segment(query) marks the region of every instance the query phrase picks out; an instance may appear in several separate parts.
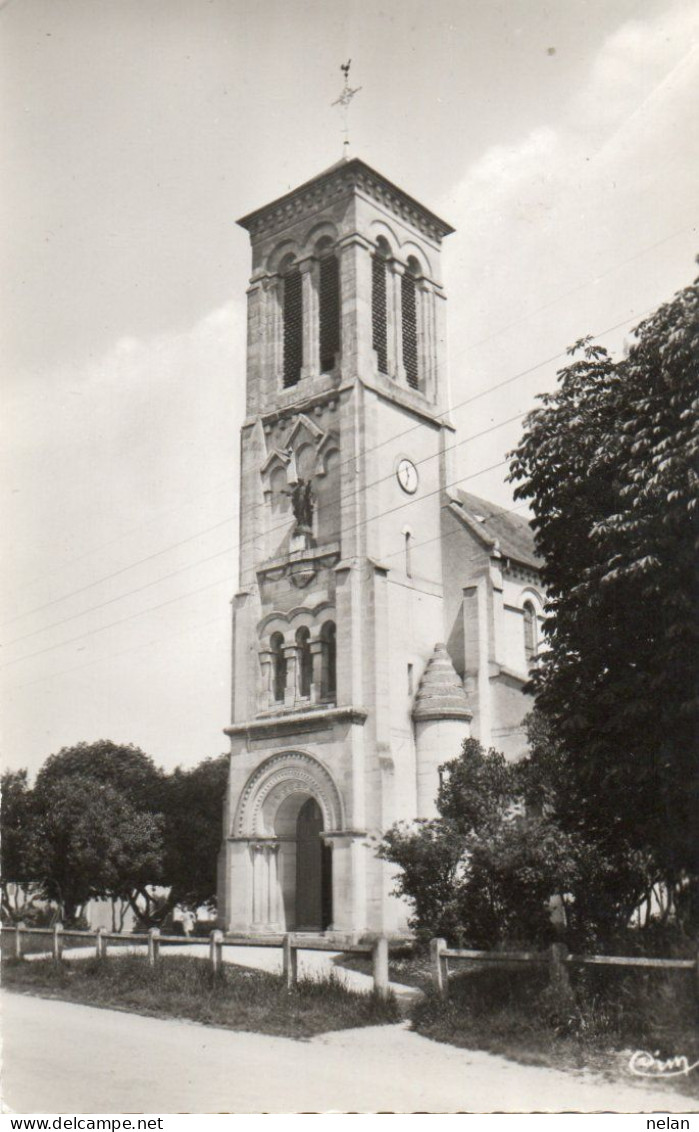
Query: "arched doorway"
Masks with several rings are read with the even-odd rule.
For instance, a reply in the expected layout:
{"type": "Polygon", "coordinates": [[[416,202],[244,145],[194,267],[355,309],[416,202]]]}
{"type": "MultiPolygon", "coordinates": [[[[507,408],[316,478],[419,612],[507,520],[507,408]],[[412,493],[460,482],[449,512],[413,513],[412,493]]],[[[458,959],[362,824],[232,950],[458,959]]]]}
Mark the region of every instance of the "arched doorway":
{"type": "Polygon", "coordinates": [[[334,924],[337,911],[334,907],[332,878],[338,831],[344,828],[342,801],[329,771],[305,751],[279,752],[258,765],[243,789],[232,825],[234,836],[230,843],[241,846],[236,858],[241,884],[230,889],[240,897],[236,925],[255,932],[304,931],[326,931],[334,924]]]}
{"type": "Polygon", "coordinates": [[[283,912],[282,923],[285,930],[312,931],[324,931],[332,924],[332,851],[322,838],[324,823],[322,810],[316,798],[306,793],[293,792],[283,799],[276,809],[273,820],[274,839],[278,847],[278,881],[283,912]]]}
{"type": "Polygon", "coordinates": [[[326,930],[332,922],[332,852],[322,839],[323,819],[319,805],[313,797],[309,797],[299,809],[296,825],[295,926],[297,930],[326,930]]]}

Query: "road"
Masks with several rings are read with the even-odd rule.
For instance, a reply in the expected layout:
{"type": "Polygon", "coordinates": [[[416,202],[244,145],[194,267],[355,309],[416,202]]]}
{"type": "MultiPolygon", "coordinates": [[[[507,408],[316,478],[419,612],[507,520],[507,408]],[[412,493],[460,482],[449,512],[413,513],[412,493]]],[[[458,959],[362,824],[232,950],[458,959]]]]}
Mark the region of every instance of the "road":
{"type": "Polygon", "coordinates": [[[689,1098],[630,1083],[612,1084],[591,1075],[521,1065],[484,1052],[463,1050],[429,1041],[401,1024],[330,1033],[305,1041],[218,1029],[178,1020],[164,1020],[4,992],[3,999],[4,1072],[3,1095],[5,1109],[18,1113],[50,1113],[374,1112],[628,1111],[693,1111],[697,1105],[689,1098]]]}

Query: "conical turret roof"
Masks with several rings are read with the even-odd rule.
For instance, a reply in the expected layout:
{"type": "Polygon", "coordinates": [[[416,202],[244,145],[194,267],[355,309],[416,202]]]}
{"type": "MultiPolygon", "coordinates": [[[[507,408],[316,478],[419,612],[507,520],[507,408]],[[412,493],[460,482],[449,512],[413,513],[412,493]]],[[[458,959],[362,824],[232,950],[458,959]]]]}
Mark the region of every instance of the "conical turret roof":
{"type": "Polygon", "coordinates": [[[412,715],[414,720],[440,719],[455,719],[470,720],[472,716],[462,682],[454,668],[445,645],[438,642],[424,672],[415,699],[412,715]]]}

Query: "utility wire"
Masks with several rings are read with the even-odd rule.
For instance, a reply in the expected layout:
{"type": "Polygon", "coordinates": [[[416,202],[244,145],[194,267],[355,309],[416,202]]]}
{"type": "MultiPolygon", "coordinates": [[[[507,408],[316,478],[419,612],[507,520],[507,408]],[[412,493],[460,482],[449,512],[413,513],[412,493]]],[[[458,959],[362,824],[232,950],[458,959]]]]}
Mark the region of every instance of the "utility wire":
{"type": "MultiPolygon", "coordinates": [[[[138,651],[156,644],[160,644],[174,637],[204,628],[211,624],[220,623],[225,619],[220,614],[215,617],[169,634],[142,644],[130,647],[117,653],[108,654],[85,663],[68,669],[61,669],[20,685],[13,686],[7,690],[11,693],[20,691],[45,681],[78,672],[113,659],[118,659],[133,652],[138,651]]],[[[463,533],[459,527],[453,531],[413,543],[410,550],[415,550],[437,541],[442,541],[463,533]]],[[[525,503],[508,509],[500,508],[484,517],[484,521],[506,514],[513,514],[525,508],[529,505],[525,503]]],[[[382,560],[405,554],[403,547],[398,550],[382,556],[382,560]]]]}
{"type": "MultiPolygon", "coordinates": [[[[226,581],[230,581],[229,577],[198,588],[149,608],[141,610],[122,618],[64,641],[45,647],[33,653],[5,662],[0,668],[6,668],[89,637],[148,613],[156,611],[164,607],[209,589],[226,581]]],[[[346,529],[343,534],[348,533],[372,522],[401,510],[417,502],[421,502],[449,488],[485,473],[506,465],[505,459],[466,476],[410,499],[375,515],[360,520],[346,529]]]]}
{"type": "MultiPolygon", "coordinates": [[[[125,573],[172,550],[176,549],[231,522],[237,517],[235,513],[224,519],[156,552],[123,567],[88,584],[25,612],[14,616],[2,624],[7,625],[57,604],[125,573]]],[[[527,376],[546,365],[566,356],[567,351],[564,350],[529,367],[496,384],[483,389],[451,407],[451,412],[464,407],[483,397],[527,376]]],[[[340,467],[359,459],[423,427],[423,422],[421,421],[369,447],[360,451],[340,462],[340,467]]],[[[638,318],[644,317],[650,311],[646,311],[639,315],[635,314],[591,337],[600,338],[638,318]]],[[[306,398],[285,409],[285,412],[293,412],[296,407],[305,404],[306,398]]],[[[265,507],[267,503],[262,503],[249,510],[254,512],[265,507]]]]}
{"type": "MultiPolygon", "coordinates": [[[[617,270],[631,263],[680,235],[693,229],[693,224],[673,232],[650,245],[646,246],[632,256],[611,266],[604,271],[556,296],[556,298],[535,308],[483,338],[467,345],[452,356],[453,360],[496,338],[535,315],[556,305],[564,298],[580,291],[617,270]]],[[[62,564],[58,569],[62,570],[101,550],[113,545],[129,535],[143,528],[144,524],[139,524],[106,543],[93,548],[62,564]]],[[[157,513],[166,515],[180,509],[232,482],[230,477],[214,487],[208,488],[187,500],[161,510],[157,513]]],[[[19,614],[2,624],[7,624],[46,607],[41,606],[25,613],[19,614]]],[[[43,574],[21,586],[20,591],[30,587],[42,580],[47,575],[43,574]]],[[[483,396],[498,389],[500,385],[480,391],[475,397],[483,396]]],[[[289,411],[293,411],[304,402],[305,398],[289,405],[289,411]]],[[[452,411],[462,407],[469,401],[453,406],[452,411]]],[[[56,601],[64,600],[59,597],[56,601]]]]}
{"type": "MultiPolygon", "coordinates": [[[[197,559],[163,576],[92,606],[6,642],[3,647],[8,647],[64,624],[140,592],[189,570],[235,551],[251,540],[243,540],[243,544],[236,543],[202,559],[197,559]]],[[[499,422],[448,447],[416,460],[416,465],[423,464],[430,460],[438,458],[444,454],[520,419],[525,413],[521,413],[499,422]]],[[[349,498],[354,500],[374,487],[393,478],[393,471],[385,475],[361,488],[357,488],[349,498]]],[[[270,535],[288,529],[289,519],[270,528],[266,533],[270,535]]]]}

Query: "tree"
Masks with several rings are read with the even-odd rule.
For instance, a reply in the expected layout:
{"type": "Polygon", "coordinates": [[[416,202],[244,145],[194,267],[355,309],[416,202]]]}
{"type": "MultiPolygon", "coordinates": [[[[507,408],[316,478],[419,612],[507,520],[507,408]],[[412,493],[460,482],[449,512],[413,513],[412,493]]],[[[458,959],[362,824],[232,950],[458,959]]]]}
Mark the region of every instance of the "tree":
{"type": "Polygon", "coordinates": [[[73,776],[78,776],[114,786],[135,808],[158,813],[162,808],[164,773],[156,767],[152,759],[141,750],[130,744],[117,744],[109,740],[99,740],[88,744],[84,742],[65,748],[47,758],[38,773],[36,783],[37,787],[49,793],[55,784],[73,776]]]}
{"type": "Polygon", "coordinates": [[[9,770],[2,774],[1,784],[0,823],[2,834],[0,845],[0,870],[2,877],[2,916],[15,921],[22,919],[40,896],[40,887],[36,882],[36,867],[40,845],[26,770],[14,771],[9,770]]]}
{"type": "MultiPolygon", "coordinates": [[[[144,752],[135,747],[102,740],[91,744],[81,743],[50,756],[39,771],[33,791],[28,788],[26,771],[8,772],[4,780],[2,820],[3,881],[33,886],[30,890],[58,904],[66,921],[74,919],[87,899],[101,897],[128,903],[142,924],[160,925],[177,905],[215,907],[217,859],[221,842],[222,808],[228,769],[227,757],[205,760],[191,770],[176,769],[170,776],[159,770],[144,752]]],[[[16,888],[4,885],[4,913],[17,917],[18,909],[10,904],[16,888]]]]}
{"type": "Polygon", "coordinates": [[[202,904],[212,908],[216,907],[217,864],[222,838],[222,823],[223,803],[228,775],[229,756],[206,759],[192,769],[186,770],[179,767],[167,778],[165,800],[166,830],[166,846],[163,872],[165,883],[171,885],[170,905],[178,904],[194,909],[202,904]]]}
{"type": "Polygon", "coordinates": [[[67,778],[54,780],[48,792],[44,783],[35,787],[33,803],[41,849],[35,868],[45,896],[57,904],[66,923],[73,922],[86,902],[92,898],[123,898],[157,878],[162,867],[162,817],[137,809],[114,785],[72,773],[67,778]]]}
{"type": "Polygon", "coordinates": [[[638,326],[629,355],[619,361],[585,338],[568,351],[574,360],[559,372],[559,387],[525,421],[523,439],[511,455],[510,477],[517,485],[515,498],[531,500],[537,548],[544,560],[542,575],[548,596],[546,629],[547,645],[532,681],[538,709],[547,718],[561,748],[568,795],[568,827],[582,830],[609,858],[632,851],[652,857],[678,902],[699,873],[699,849],[696,838],[699,795],[695,669],[697,650],[696,553],[699,544],[696,459],[699,448],[699,287],[694,283],[638,326]]]}
{"type": "Polygon", "coordinates": [[[378,854],[399,867],[395,892],[408,898],[413,905],[412,925],[419,934],[464,940],[475,947],[492,947],[506,943],[542,944],[555,937],[550,901],[556,896],[562,902],[575,884],[575,859],[570,840],[547,815],[527,816],[524,811],[524,794],[521,770],[492,749],[486,752],[475,739],[465,740],[460,757],[442,765],[437,803],[439,819],[398,824],[386,833],[378,854]]]}
{"type": "Polygon", "coordinates": [[[56,901],[69,921],[87,900],[97,897],[134,901],[136,894],[162,882],[165,776],[144,752],[133,746],[101,740],[65,748],[47,759],[38,773],[32,797],[42,848],[36,871],[47,898],[56,901]]]}

